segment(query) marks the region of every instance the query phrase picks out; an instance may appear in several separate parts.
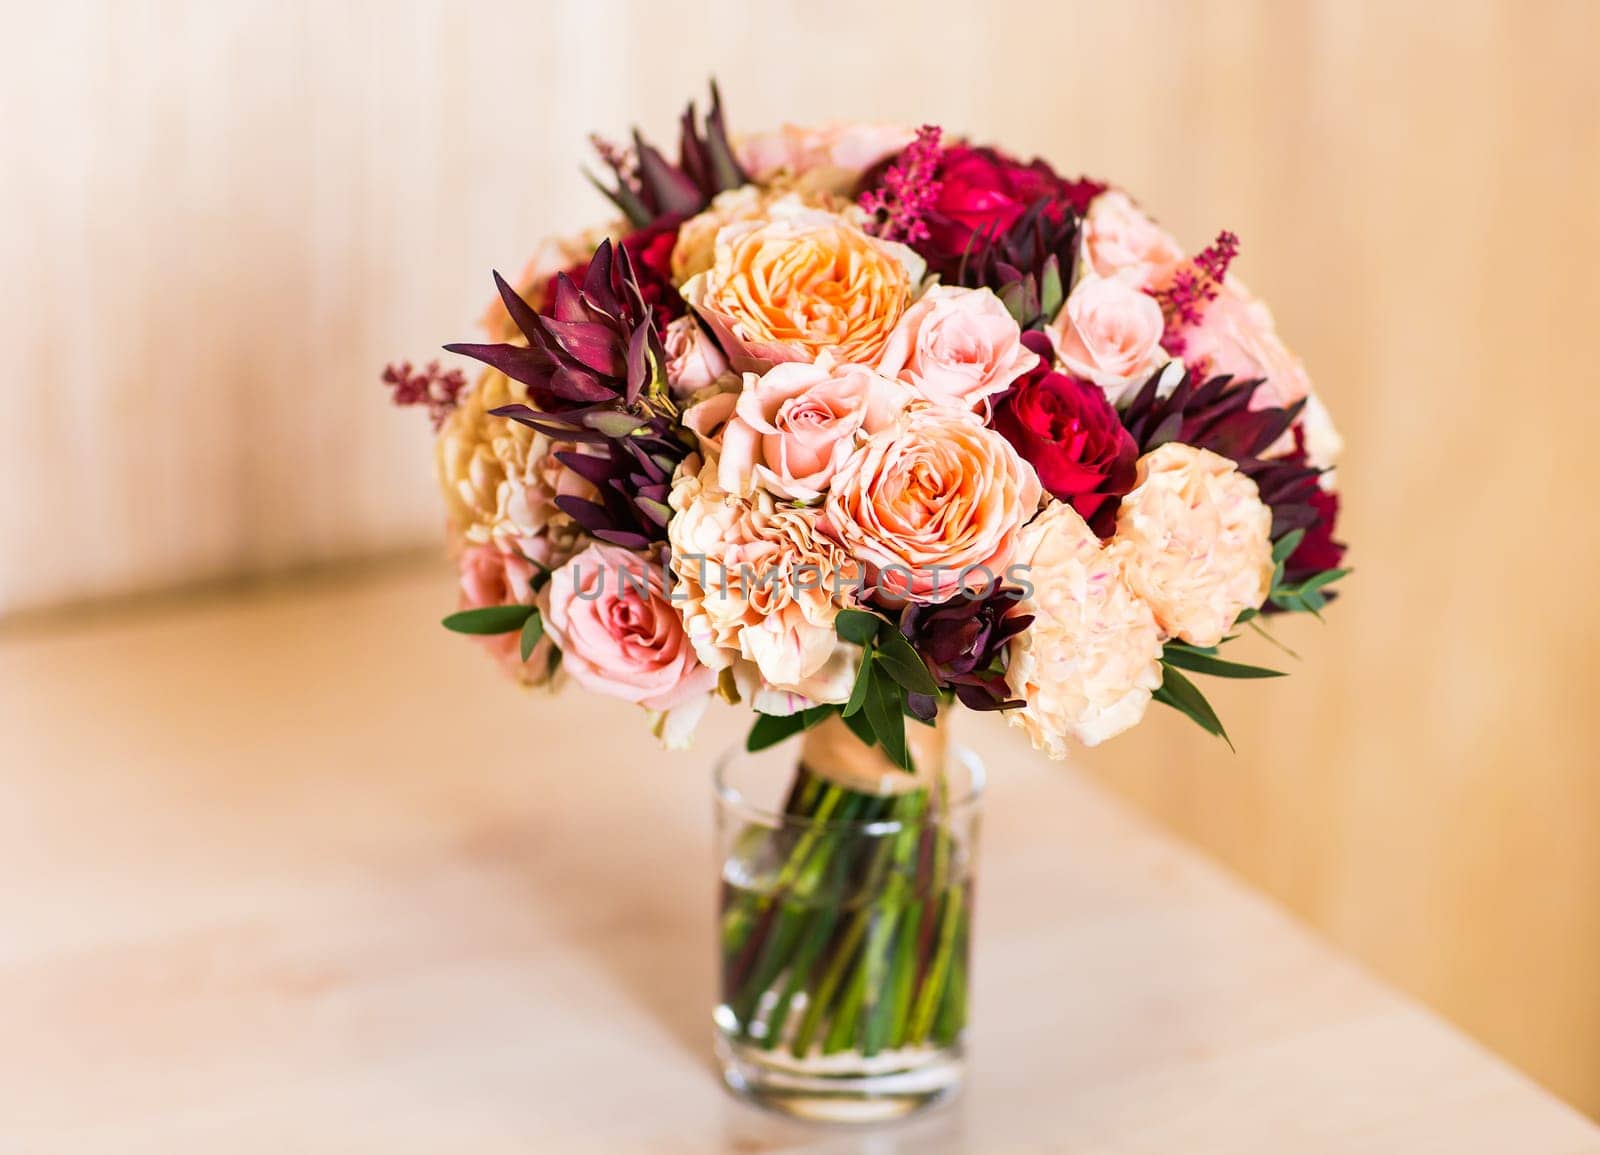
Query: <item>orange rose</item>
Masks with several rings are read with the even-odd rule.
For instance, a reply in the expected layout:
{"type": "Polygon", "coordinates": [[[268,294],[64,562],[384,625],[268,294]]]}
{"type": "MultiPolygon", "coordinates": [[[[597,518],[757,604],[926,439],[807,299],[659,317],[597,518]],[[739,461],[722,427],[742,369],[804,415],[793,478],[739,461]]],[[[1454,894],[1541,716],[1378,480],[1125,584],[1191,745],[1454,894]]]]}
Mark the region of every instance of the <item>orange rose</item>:
{"type": "Polygon", "coordinates": [[[712,328],[736,369],[760,373],[782,361],[814,361],[823,350],[831,350],[838,361],[876,364],[924,269],[923,262],[907,247],[872,237],[842,215],[808,207],[799,197],[785,197],[770,205],[764,218],[733,222],[717,232],[712,265],[683,283],[682,296],[712,328]]]}
{"type": "Polygon", "coordinates": [[[912,412],[862,445],[835,473],[825,508],[829,529],[855,558],[867,564],[877,587],[894,597],[929,603],[945,601],[966,591],[981,592],[1006,576],[1018,532],[1037,510],[1043,492],[1034,471],[1001,435],[986,427],[975,413],[929,407],[912,412]]]}

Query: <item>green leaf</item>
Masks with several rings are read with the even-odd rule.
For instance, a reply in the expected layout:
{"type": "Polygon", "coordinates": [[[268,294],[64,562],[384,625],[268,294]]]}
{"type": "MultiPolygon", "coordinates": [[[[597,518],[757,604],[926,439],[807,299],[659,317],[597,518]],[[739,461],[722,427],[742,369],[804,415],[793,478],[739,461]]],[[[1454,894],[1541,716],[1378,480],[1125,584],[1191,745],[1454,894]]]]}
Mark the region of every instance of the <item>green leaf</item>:
{"type": "Polygon", "coordinates": [[[1162,661],[1167,665],[1192,672],[1226,678],[1246,679],[1275,678],[1285,676],[1284,672],[1256,666],[1232,662],[1215,656],[1169,645],[1163,655],[1162,661]]]}
{"type": "Polygon", "coordinates": [[[1271,557],[1274,562],[1281,563],[1292,555],[1304,537],[1305,533],[1304,529],[1295,529],[1286,534],[1274,544],[1271,557]]]}
{"type": "Polygon", "coordinates": [[[908,772],[912,769],[905,735],[903,690],[888,673],[877,674],[878,666],[874,664],[875,672],[867,698],[865,712],[880,745],[891,762],[908,772]]]}
{"type": "Polygon", "coordinates": [[[526,620],[522,629],[520,641],[520,654],[522,662],[527,662],[544,633],[542,617],[536,609],[526,620]]]}
{"type": "Polygon", "coordinates": [[[1208,733],[1221,737],[1232,751],[1233,746],[1220,720],[1201,691],[1177,670],[1167,665],[1163,665],[1163,681],[1161,687],[1155,691],[1153,698],[1178,710],[1192,720],[1208,733]]]}
{"type": "Polygon", "coordinates": [[[458,611],[441,620],[444,627],[458,633],[481,636],[506,634],[521,629],[529,616],[538,612],[532,605],[513,604],[458,611]]]}
{"type": "Polygon", "coordinates": [[[877,659],[900,685],[913,692],[931,696],[937,695],[939,688],[919,655],[899,630],[892,628],[884,631],[877,654],[877,659]]]}
{"type": "Polygon", "coordinates": [[[877,744],[877,738],[865,711],[859,711],[853,714],[846,713],[843,717],[845,723],[862,743],[870,747],[877,744]]]}
{"type": "Polygon", "coordinates": [[[851,693],[843,711],[844,718],[848,719],[859,714],[866,702],[872,676],[872,665],[873,649],[869,644],[863,651],[862,660],[852,687],[851,693]]]}
{"type": "Polygon", "coordinates": [[[802,731],[806,726],[803,712],[789,715],[777,715],[759,714],[747,737],[746,748],[749,752],[756,752],[774,745],[802,731]]]}
{"type": "Polygon", "coordinates": [[[1320,572],[1309,578],[1300,585],[1299,589],[1302,594],[1318,590],[1348,575],[1351,571],[1347,569],[1333,569],[1320,572]]]}
{"type": "Polygon", "coordinates": [[[839,637],[859,645],[866,646],[874,639],[883,620],[876,615],[866,611],[850,609],[843,609],[838,612],[835,621],[836,631],[839,637]]]}

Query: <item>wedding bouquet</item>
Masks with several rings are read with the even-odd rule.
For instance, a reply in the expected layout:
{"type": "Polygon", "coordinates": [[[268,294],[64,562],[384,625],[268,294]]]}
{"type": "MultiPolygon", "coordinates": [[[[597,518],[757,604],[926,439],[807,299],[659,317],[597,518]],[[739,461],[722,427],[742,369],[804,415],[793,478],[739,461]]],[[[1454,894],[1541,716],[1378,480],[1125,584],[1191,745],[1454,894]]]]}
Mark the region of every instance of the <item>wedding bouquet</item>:
{"type": "Polygon", "coordinates": [[[952,1040],[963,1018],[965,916],[948,830],[937,825],[943,750],[925,740],[949,707],[1002,712],[1053,758],[1129,729],[1155,700],[1226,736],[1191,675],[1257,678],[1275,673],[1220,656],[1234,631],[1278,611],[1319,612],[1342,575],[1333,468],[1341,440],[1267,309],[1231,271],[1240,242],[1228,231],[1192,254],[1119,188],[924,128],[852,124],[730,137],[715,89],[707,117],[685,112],[676,164],[635,133],[628,148],[596,140],[617,220],[546,244],[483,317],[487,341],[444,347],[488,366],[469,388],[461,371],[394,365],[384,374],[398,401],[429,406],[462,594],[447,627],[482,637],[510,674],[529,686],[566,681],[643,706],[662,740],[681,746],[714,698],[752,708],[751,750],[815,730],[784,814],[899,821],[910,834],[872,850],[872,867],[911,879],[892,902],[879,886],[866,927],[813,919],[817,889],[845,852],[775,830],[740,851],[770,867],[765,887],[726,898],[723,929],[728,1032],[804,1058],[818,1048],[862,1054],[952,1040]]]}

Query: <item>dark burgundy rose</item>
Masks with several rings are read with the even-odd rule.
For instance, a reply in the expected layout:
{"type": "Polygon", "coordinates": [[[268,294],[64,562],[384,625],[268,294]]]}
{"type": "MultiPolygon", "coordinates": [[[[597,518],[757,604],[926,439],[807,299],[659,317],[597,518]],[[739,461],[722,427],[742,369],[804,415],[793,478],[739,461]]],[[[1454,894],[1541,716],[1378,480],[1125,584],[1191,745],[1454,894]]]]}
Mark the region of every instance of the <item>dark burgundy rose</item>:
{"type": "MultiPolygon", "coordinates": [[[[901,618],[901,630],[928,667],[937,682],[953,691],[963,704],[973,710],[996,710],[1021,704],[1008,699],[1003,657],[1007,641],[1031,625],[1032,616],[1012,612],[1023,591],[998,585],[982,598],[957,597],[941,604],[909,604],[901,618]]],[[[916,716],[930,721],[936,709],[932,700],[913,694],[908,704],[916,716]]]]}
{"type": "Polygon", "coordinates": [[[1041,365],[1018,381],[996,404],[992,424],[1034,468],[1044,489],[1063,502],[1069,502],[1102,539],[1113,532],[1119,497],[1131,490],[1135,479],[1138,447],[1100,388],[1050,368],[1049,347],[1040,334],[1025,334],[1024,341],[1042,356],[1041,365]]]}
{"type": "MultiPolygon", "coordinates": [[[[676,215],[665,215],[621,238],[620,243],[630,258],[643,298],[652,311],[658,332],[664,331],[668,322],[686,314],[687,307],[671,278],[671,257],[683,217],[676,215]]],[[[589,262],[583,261],[564,271],[576,284],[581,284],[589,262]]],[[[546,292],[546,300],[553,295],[554,281],[553,276],[546,292]]]]}
{"type": "Polygon", "coordinates": [[[1008,230],[1034,203],[1047,198],[1046,218],[1057,223],[1070,211],[1082,215],[1091,200],[1107,186],[1088,179],[1066,180],[1041,159],[1024,163],[990,147],[956,146],[943,150],[937,174],[942,185],[930,211],[923,217],[931,235],[919,249],[935,266],[958,262],[969,247],[974,233],[994,235],[1008,230]]]}
{"type": "Polygon", "coordinates": [[[1324,491],[1319,486],[1305,501],[1316,511],[1316,521],[1305,529],[1305,536],[1285,564],[1285,580],[1291,583],[1302,581],[1318,573],[1338,568],[1346,550],[1344,543],[1335,540],[1333,534],[1339,510],[1338,494],[1324,491]]]}

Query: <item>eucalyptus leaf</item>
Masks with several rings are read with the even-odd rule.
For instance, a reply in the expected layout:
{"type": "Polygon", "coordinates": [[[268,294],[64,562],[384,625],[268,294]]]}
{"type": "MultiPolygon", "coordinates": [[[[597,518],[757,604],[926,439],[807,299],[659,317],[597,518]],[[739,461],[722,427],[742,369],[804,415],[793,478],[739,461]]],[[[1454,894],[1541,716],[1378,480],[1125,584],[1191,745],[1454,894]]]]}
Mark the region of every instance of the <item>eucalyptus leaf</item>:
{"type": "Polygon", "coordinates": [[[446,616],[442,621],[443,627],[458,633],[481,636],[507,634],[521,629],[528,618],[537,612],[532,605],[512,604],[465,610],[446,616]]]}
{"type": "Polygon", "coordinates": [[[876,657],[900,685],[912,692],[933,697],[938,693],[938,686],[921,658],[905,637],[896,629],[885,630],[876,657]]]}
{"type": "Polygon", "coordinates": [[[1274,562],[1283,562],[1293,554],[1305,536],[1305,529],[1295,529],[1286,534],[1274,544],[1271,557],[1274,562]]]}
{"type": "Polygon", "coordinates": [[[1170,665],[1163,665],[1163,682],[1153,695],[1154,699],[1175,708],[1195,722],[1208,733],[1221,737],[1232,751],[1233,746],[1220,720],[1202,692],[1191,682],[1170,665]]]}
{"type": "Polygon", "coordinates": [[[787,715],[759,714],[746,739],[746,749],[750,752],[756,752],[777,744],[802,731],[806,726],[803,713],[787,715]]]}
{"type": "Polygon", "coordinates": [[[868,696],[865,711],[881,748],[892,763],[908,772],[912,769],[905,735],[903,691],[897,682],[886,673],[877,672],[879,667],[874,663],[874,674],[868,696]]]}
{"type": "Polygon", "coordinates": [[[540,613],[536,610],[527,617],[522,629],[520,640],[520,653],[522,662],[527,662],[530,658],[534,649],[544,634],[544,629],[540,613]]]}
{"type": "Polygon", "coordinates": [[[873,649],[869,644],[864,651],[849,698],[843,710],[844,717],[848,719],[859,714],[865,705],[870,688],[872,676],[872,665],[873,649]]]}
{"type": "Polygon", "coordinates": [[[1162,661],[1167,665],[1192,672],[1225,678],[1242,679],[1272,678],[1285,676],[1284,672],[1261,667],[1233,662],[1211,655],[1169,646],[1163,655],[1162,661]]]}
{"type": "Polygon", "coordinates": [[[836,634],[845,640],[864,646],[868,645],[876,636],[883,619],[867,611],[848,609],[839,610],[835,620],[836,634]]]}

